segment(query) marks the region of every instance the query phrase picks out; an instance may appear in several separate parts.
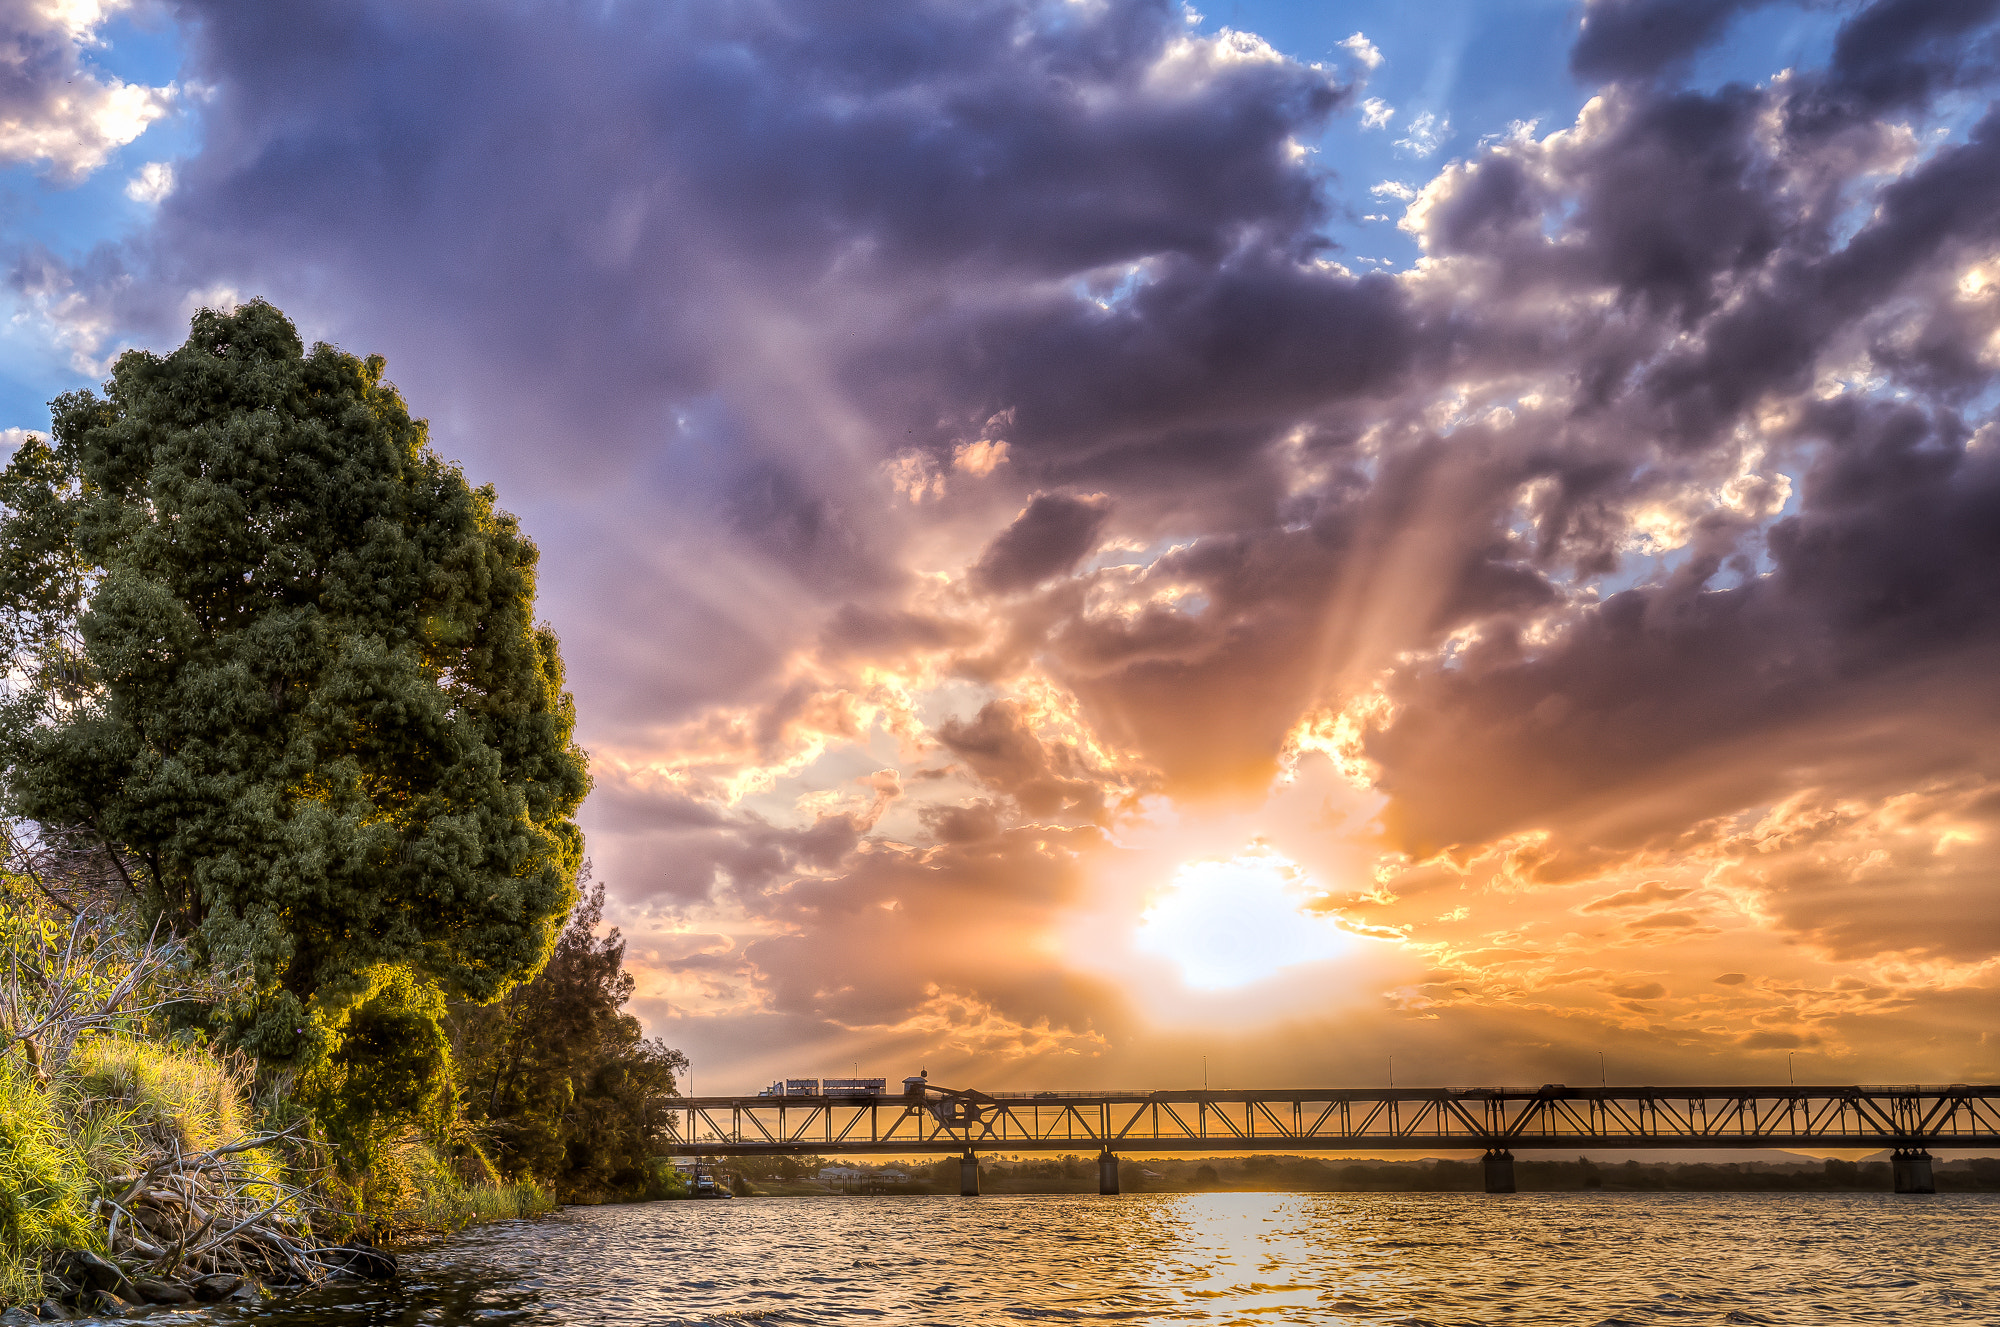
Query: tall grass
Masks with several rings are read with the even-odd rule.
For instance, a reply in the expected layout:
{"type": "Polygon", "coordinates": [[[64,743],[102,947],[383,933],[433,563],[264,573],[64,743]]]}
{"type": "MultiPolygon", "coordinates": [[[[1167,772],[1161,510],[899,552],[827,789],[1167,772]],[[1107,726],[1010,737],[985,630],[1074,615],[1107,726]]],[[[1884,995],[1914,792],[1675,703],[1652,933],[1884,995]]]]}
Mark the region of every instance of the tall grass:
{"type": "MultiPolygon", "coordinates": [[[[555,1203],[534,1184],[511,1185],[491,1179],[467,1184],[416,1129],[405,1129],[373,1147],[374,1164],[354,1194],[355,1205],[381,1225],[401,1232],[452,1231],[478,1221],[513,1219],[539,1215],[552,1209],[555,1203]]],[[[493,1175],[489,1166],[481,1168],[487,1177],[493,1175]]]]}
{"type": "MultiPolygon", "coordinates": [[[[79,1043],[66,1076],[73,1084],[74,1105],[70,1111],[91,1172],[103,1181],[125,1171],[139,1155],[201,1152],[235,1143],[253,1134],[243,1086],[211,1055],[129,1037],[103,1035],[79,1043]]],[[[241,1154],[239,1160],[256,1178],[274,1183],[284,1178],[278,1157],[260,1149],[241,1154]]]]}
{"type": "Polygon", "coordinates": [[[0,1303],[40,1295],[39,1276],[32,1265],[36,1254],[55,1248],[101,1248],[88,1208],[95,1191],[82,1155],[71,1141],[69,1129],[53,1093],[36,1082],[12,1056],[0,1060],[0,1303]]]}
{"type": "Polygon", "coordinates": [[[251,1132],[238,1085],[212,1056],[127,1037],[106,1036],[87,1039],[78,1046],[70,1069],[81,1091],[90,1096],[127,1103],[132,1126],[164,1148],[188,1152],[201,1151],[235,1142],[251,1132]]]}
{"type": "MultiPolygon", "coordinates": [[[[36,1257],[45,1251],[75,1248],[103,1249],[103,1233],[90,1211],[92,1199],[115,1180],[163,1153],[195,1153],[236,1142],[251,1133],[238,1084],[212,1056],[130,1038],[100,1034],[84,1037],[66,1067],[46,1086],[36,1082],[16,1055],[0,1056],[0,1304],[39,1298],[42,1292],[36,1257]]],[[[275,1181],[282,1176],[277,1157],[255,1150],[238,1158],[259,1178],[275,1181]]]]}
{"type": "Polygon", "coordinates": [[[428,1192],[417,1202],[399,1212],[398,1217],[410,1230],[453,1231],[473,1223],[526,1218],[541,1215],[553,1209],[554,1202],[534,1184],[461,1186],[455,1183],[449,1187],[428,1192]]]}

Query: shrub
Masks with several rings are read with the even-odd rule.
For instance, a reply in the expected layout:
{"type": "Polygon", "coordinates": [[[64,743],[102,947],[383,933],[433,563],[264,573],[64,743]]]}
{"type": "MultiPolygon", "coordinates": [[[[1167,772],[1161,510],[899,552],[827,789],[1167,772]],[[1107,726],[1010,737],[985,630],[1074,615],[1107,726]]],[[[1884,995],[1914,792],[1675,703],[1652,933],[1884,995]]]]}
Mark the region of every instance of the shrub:
{"type": "Polygon", "coordinates": [[[456,1230],[471,1222],[532,1216],[551,1210],[553,1204],[535,1184],[465,1184],[416,1131],[412,1130],[378,1142],[371,1168],[353,1191],[358,1205],[379,1232],[456,1230]]]}
{"type": "Polygon", "coordinates": [[[300,1081],[298,1097],[324,1128],[346,1178],[380,1166],[390,1188],[399,1190],[405,1181],[399,1170],[408,1166],[405,1143],[413,1127],[430,1141],[439,1141],[449,1133],[454,1107],[450,1045],[441,1026],[445,1003],[435,988],[402,967],[380,971],[375,989],[345,1018],[329,1056],[300,1081]]]}

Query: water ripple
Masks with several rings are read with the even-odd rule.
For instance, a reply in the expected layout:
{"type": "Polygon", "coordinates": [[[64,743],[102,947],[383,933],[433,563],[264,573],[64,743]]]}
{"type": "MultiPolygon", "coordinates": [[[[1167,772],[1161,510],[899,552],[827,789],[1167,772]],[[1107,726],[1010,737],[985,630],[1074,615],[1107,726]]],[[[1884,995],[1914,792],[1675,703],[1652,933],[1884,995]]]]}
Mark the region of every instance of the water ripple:
{"type": "Polygon", "coordinates": [[[333,1289],[293,1301],[216,1313],[210,1320],[276,1327],[400,1327],[417,1324],[571,1327],[584,1324],[948,1327],[969,1323],[1367,1324],[1371,1327],[1482,1327],[1488,1323],[1660,1327],[1670,1324],[1752,1324],[1767,1327],[2000,1322],[1998,1195],[1587,1194],[1442,1194],[1026,1196],[785,1199],[574,1209],[542,1221],[490,1225],[409,1253],[398,1286],[333,1289]]]}

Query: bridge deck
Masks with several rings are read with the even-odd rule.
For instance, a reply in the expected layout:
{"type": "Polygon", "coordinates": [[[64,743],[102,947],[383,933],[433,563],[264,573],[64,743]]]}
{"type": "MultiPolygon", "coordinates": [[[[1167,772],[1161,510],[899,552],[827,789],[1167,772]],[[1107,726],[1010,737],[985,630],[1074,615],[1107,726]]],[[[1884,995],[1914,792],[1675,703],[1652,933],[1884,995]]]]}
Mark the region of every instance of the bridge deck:
{"type": "Polygon", "coordinates": [[[932,1088],[925,1098],[707,1097],[663,1099],[670,1135],[688,1150],[706,1155],[914,1153],[918,1152],[1239,1151],[1631,1149],[1841,1147],[2000,1149],[2000,1086],[1938,1086],[1541,1088],[1535,1090],[1315,1089],[1077,1093],[978,1093],[932,1088]]]}

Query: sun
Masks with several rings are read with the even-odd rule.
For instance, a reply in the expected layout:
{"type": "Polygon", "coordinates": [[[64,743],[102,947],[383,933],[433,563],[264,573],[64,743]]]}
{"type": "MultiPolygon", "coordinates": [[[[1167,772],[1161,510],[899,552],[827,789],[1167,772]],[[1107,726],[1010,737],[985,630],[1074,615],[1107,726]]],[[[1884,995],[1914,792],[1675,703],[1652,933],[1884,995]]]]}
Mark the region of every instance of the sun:
{"type": "Polygon", "coordinates": [[[1184,985],[1199,990],[1224,990],[1250,985],[1285,968],[1335,957],[1349,947],[1352,938],[1327,918],[1306,910],[1306,874],[1298,864],[1268,848],[1254,847],[1227,859],[1190,862],[1180,868],[1167,888],[1154,897],[1142,914],[1135,939],[1136,948],[1170,959],[1179,968],[1184,985]]]}

